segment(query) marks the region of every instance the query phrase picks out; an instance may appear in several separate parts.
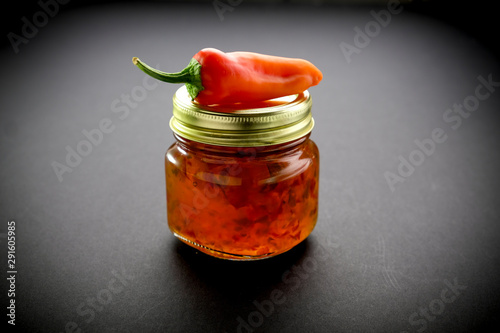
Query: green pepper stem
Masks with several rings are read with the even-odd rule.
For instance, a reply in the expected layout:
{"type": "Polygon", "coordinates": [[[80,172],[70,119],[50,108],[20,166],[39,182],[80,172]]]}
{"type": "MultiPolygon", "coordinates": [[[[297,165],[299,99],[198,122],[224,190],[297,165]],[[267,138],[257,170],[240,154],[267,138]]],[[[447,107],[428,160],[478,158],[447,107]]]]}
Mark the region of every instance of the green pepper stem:
{"type": "Polygon", "coordinates": [[[204,88],[201,81],[201,65],[196,59],[192,58],[188,66],[179,72],[175,73],[169,73],[163,72],[151,67],[143,62],[137,57],[133,57],[132,62],[140,69],[147,74],[154,78],[164,82],[173,83],[185,83],[188,91],[192,99],[196,98],[199,92],[203,90],[204,88]]]}

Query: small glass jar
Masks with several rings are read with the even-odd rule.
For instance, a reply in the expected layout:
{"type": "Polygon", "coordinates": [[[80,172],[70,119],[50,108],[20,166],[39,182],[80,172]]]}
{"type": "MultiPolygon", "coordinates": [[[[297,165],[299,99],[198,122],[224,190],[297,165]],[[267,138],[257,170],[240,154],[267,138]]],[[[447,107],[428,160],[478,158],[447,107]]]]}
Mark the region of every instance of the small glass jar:
{"type": "Polygon", "coordinates": [[[305,239],[315,227],[318,213],[319,153],[317,146],[309,137],[314,124],[311,114],[312,101],[308,92],[263,102],[229,107],[217,106],[213,107],[201,106],[192,102],[185,87],[181,87],[174,96],[173,116],[170,122],[176,141],[167,151],[165,162],[168,225],[173,234],[187,244],[215,257],[237,260],[255,260],[273,256],[289,250],[305,239]]]}

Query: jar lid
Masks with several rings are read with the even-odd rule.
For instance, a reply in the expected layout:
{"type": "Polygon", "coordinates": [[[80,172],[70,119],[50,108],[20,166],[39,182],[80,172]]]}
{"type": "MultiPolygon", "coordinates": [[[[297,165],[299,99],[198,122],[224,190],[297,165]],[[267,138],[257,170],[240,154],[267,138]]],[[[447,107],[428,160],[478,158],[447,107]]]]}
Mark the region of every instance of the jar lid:
{"type": "Polygon", "coordinates": [[[239,147],[251,147],[273,145],[292,141],[310,133],[314,125],[314,120],[311,114],[312,99],[307,90],[299,94],[291,95],[271,100],[250,104],[238,104],[230,106],[202,106],[192,101],[185,86],[178,89],[173,98],[173,116],[170,121],[170,127],[177,135],[190,140],[213,145],[239,147]]]}

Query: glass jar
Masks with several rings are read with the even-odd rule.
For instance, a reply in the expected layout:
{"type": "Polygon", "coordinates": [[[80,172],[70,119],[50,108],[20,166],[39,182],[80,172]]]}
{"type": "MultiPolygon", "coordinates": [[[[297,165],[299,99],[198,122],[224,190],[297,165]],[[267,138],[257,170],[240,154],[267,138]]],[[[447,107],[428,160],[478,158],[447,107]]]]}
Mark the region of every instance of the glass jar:
{"type": "Polygon", "coordinates": [[[312,101],[308,92],[263,102],[229,107],[212,107],[200,106],[191,101],[186,89],[182,86],[174,96],[174,114],[170,122],[176,141],[167,151],[165,162],[168,225],[173,234],[187,244],[215,257],[237,260],[255,260],[273,256],[285,252],[303,241],[315,227],[318,213],[319,153],[317,146],[309,137],[314,124],[311,114],[312,101]]]}

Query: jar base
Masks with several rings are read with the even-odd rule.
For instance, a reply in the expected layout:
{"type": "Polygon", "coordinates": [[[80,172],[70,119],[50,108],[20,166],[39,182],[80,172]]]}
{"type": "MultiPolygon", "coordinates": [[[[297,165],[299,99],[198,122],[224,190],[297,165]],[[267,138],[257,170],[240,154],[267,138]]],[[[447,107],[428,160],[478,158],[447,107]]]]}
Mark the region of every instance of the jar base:
{"type": "Polygon", "coordinates": [[[173,235],[183,242],[190,246],[199,250],[204,253],[216,258],[229,260],[236,261],[253,261],[271,258],[275,256],[285,252],[291,249],[288,249],[283,251],[275,252],[252,256],[253,255],[243,255],[235,254],[224,252],[210,248],[192,241],[180,235],[173,231],[173,235]]]}

